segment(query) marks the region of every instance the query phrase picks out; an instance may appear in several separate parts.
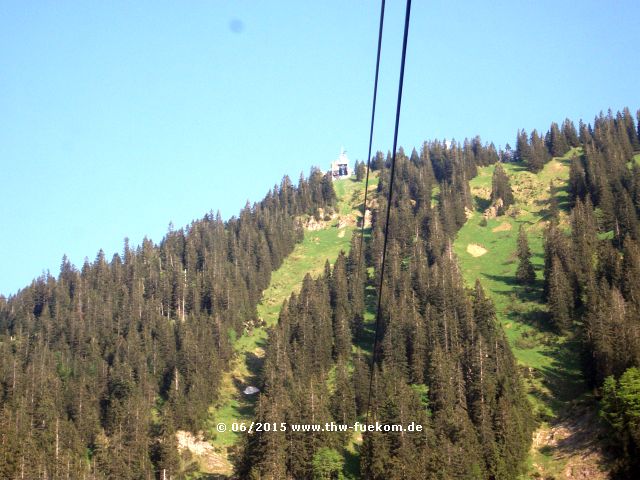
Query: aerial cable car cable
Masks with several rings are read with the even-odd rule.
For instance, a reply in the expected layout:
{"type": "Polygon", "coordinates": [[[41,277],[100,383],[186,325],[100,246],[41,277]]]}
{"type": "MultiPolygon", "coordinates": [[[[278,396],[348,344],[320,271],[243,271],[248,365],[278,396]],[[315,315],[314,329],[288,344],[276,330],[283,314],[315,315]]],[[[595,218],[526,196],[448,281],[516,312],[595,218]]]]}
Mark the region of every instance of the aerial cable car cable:
{"type": "Polygon", "coordinates": [[[373,382],[373,372],[374,372],[379,340],[379,332],[381,304],[384,280],[385,264],[388,239],[389,221],[390,217],[395,173],[397,140],[398,135],[402,96],[408,32],[410,20],[411,0],[407,0],[406,5],[404,31],[399,82],[396,113],[391,167],[384,233],[384,239],[381,262],[380,277],[378,292],[375,327],[374,343],[373,345],[368,398],[366,414],[366,421],[368,424],[370,410],[373,382]]]}
{"type": "Polygon", "coordinates": [[[366,211],[370,166],[371,162],[372,144],[376,106],[380,59],[381,57],[381,48],[383,32],[385,5],[385,0],[381,0],[378,41],[375,74],[372,108],[370,128],[370,133],[367,160],[365,186],[364,192],[363,211],[357,266],[358,266],[358,281],[360,275],[363,245],[364,231],[365,227],[366,211]]]}

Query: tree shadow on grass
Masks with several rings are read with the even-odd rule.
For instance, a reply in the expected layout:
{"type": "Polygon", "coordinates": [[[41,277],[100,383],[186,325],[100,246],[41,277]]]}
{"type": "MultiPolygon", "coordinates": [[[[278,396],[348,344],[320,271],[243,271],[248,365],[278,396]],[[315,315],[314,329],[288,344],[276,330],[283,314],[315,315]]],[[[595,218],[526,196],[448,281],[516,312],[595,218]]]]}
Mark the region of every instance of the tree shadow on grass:
{"type": "Polygon", "coordinates": [[[354,453],[349,451],[345,449],[343,453],[344,453],[345,463],[344,469],[346,474],[350,476],[346,478],[360,478],[360,445],[354,445],[356,452],[354,453]]]}
{"type": "Polygon", "coordinates": [[[548,313],[540,309],[531,309],[524,311],[510,311],[505,315],[512,321],[530,326],[537,329],[542,333],[556,333],[550,322],[548,313]]]}
{"type": "Polygon", "coordinates": [[[539,338],[536,348],[540,354],[548,360],[546,364],[533,368],[527,368],[524,377],[539,381],[544,388],[535,388],[535,381],[531,382],[533,389],[530,393],[538,398],[551,408],[555,416],[560,416],[570,412],[577,400],[587,392],[588,387],[581,373],[580,357],[577,341],[566,341],[556,335],[545,335],[542,339],[539,338]]]}
{"type": "Polygon", "coordinates": [[[537,385],[532,380],[529,385],[528,393],[537,399],[541,403],[549,408],[552,414],[545,410],[541,411],[538,411],[538,420],[543,421],[549,421],[553,419],[553,415],[559,407],[558,403],[548,391],[544,390],[537,385]]]}
{"type": "Polygon", "coordinates": [[[572,341],[566,341],[564,342],[555,342],[548,347],[548,354],[553,360],[549,367],[547,367],[550,382],[558,393],[558,398],[563,401],[569,401],[575,399],[588,389],[581,371],[580,355],[578,342],[572,341]]]}
{"type": "Polygon", "coordinates": [[[491,200],[489,199],[485,199],[478,196],[474,196],[474,201],[476,206],[476,210],[481,213],[485,211],[491,204],[491,200]]]}
{"type": "Polygon", "coordinates": [[[243,388],[247,385],[241,382],[236,382],[234,379],[234,383],[238,389],[238,400],[236,405],[232,406],[232,409],[237,413],[233,418],[249,418],[253,417],[257,400],[259,396],[258,394],[251,395],[247,395],[242,392],[243,388]]]}
{"type": "MultiPolygon", "coordinates": [[[[252,386],[261,388],[262,384],[261,376],[264,363],[264,355],[257,355],[253,352],[245,352],[245,363],[250,376],[241,379],[234,376],[233,380],[234,386],[236,390],[238,402],[234,409],[242,417],[249,417],[253,415],[256,403],[259,395],[255,394],[244,394],[245,387],[252,386]]],[[[259,342],[259,346],[264,344],[266,342],[259,342]]]]}
{"type": "Polygon", "coordinates": [[[565,184],[560,187],[556,186],[555,190],[554,195],[558,203],[558,208],[564,211],[569,212],[572,206],[570,196],[570,192],[568,184],[565,184]],[[558,196],[557,194],[560,192],[566,193],[566,195],[558,196]]]}
{"type": "MultiPolygon", "coordinates": [[[[519,300],[526,302],[540,302],[542,298],[542,291],[544,283],[541,279],[536,279],[533,285],[529,286],[521,285],[513,275],[497,275],[485,273],[481,274],[488,279],[508,285],[519,300]]],[[[504,292],[500,292],[499,293],[504,294],[504,292]]]]}
{"type": "MultiPolygon", "coordinates": [[[[598,417],[597,410],[591,405],[587,403],[576,407],[571,413],[571,418],[567,419],[569,435],[558,440],[556,445],[551,447],[551,452],[561,456],[566,456],[574,454],[577,449],[587,453],[596,452],[596,464],[601,471],[606,471],[611,468],[611,464],[615,457],[615,452],[608,448],[603,449],[601,446],[609,444],[610,440],[611,431],[603,419],[598,417]]],[[[612,474],[609,478],[627,478],[612,474]]]]}
{"type": "Polygon", "coordinates": [[[517,163],[513,162],[514,163],[510,163],[511,168],[513,171],[514,172],[521,172],[528,171],[528,170],[525,165],[521,163],[517,163]]]}
{"type": "MultiPolygon", "coordinates": [[[[551,208],[542,208],[537,214],[541,217],[541,221],[551,221],[552,219],[552,213],[550,209],[551,208]]],[[[549,202],[540,202],[546,204],[549,202]]]]}
{"type": "Polygon", "coordinates": [[[374,325],[370,324],[365,324],[355,337],[354,342],[356,346],[367,352],[370,352],[372,348],[375,334],[374,325]]]}
{"type": "Polygon", "coordinates": [[[497,275],[485,273],[482,273],[483,276],[489,279],[494,281],[503,283],[510,286],[514,288],[519,286],[514,276],[510,275],[497,275]]]}
{"type": "Polygon", "coordinates": [[[257,376],[261,373],[264,362],[264,355],[258,355],[254,352],[245,352],[245,363],[248,369],[252,376],[257,376]]]}

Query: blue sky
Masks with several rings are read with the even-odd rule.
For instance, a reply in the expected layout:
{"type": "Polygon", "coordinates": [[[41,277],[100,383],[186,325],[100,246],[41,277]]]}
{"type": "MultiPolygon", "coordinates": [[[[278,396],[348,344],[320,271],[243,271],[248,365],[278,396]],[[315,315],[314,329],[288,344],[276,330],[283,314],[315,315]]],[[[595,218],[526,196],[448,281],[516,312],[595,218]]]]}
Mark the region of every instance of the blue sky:
{"type": "MultiPolygon", "coordinates": [[[[326,166],[344,145],[352,159],[366,158],[379,7],[378,1],[234,1],[180,2],[3,1],[0,6],[0,210],[3,227],[0,237],[0,293],[12,294],[47,269],[57,276],[63,253],[79,266],[103,247],[108,257],[121,250],[125,236],[137,245],[145,235],[159,242],[171,221],[181,227],[210,210],[220,210],[225,218],[237,213],[247,200],[256,201],[286,173],[295,180],[312,165],[326,166]]],[[[480,136],[499,145],[513,144],[517,128],[547,129],[551,121],[590,119],[602,109],[640,108],[639,72],[640,7],[637,1],[413,2],[399,141],[408,150],[426,139],[480,136]]],[[[404,4],[402,0],[388,0],[374,148],[386,151],[391,148],[404,4]]]]}

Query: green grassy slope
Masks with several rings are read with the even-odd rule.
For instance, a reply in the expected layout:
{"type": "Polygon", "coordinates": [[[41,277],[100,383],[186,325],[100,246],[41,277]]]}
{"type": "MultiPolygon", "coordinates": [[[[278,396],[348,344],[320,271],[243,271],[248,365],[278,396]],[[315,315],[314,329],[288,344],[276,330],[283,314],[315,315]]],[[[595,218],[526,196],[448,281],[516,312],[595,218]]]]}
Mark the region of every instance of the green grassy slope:
{"type": "MultiPolygon", "coordinates": [[[[283,301],[300,288],[304,276],[308,273],[315,275],[322,273],[326,259],[334,260],[341,250],[348,251],[353,228],[347,227],[340,229],[333,225],[326,229],[317,231],[306,231],[304,241],[297,245],[292,253],[272,276],[271,283],[264,293],[262,302],[258,307],[258,316],[264,320],[267,326],[276,324],[283,301]]],[[[234,345],[236,355],[230,371],[225,374],[218,403],[211,409],[212,427],[221,422],[225,423],[229,429],[223,433],[216,433],[214,428],[210,433],[213,439],[213,446],[227,447],[237,443],[239,434],[230,431],[232,422],[252,421],[253,413],[253,402],[256,397],[243,395],[238,391],[251,384],[264,352],[262,348],[267,340],[267,332],[265,328],[255,328],[237,339],[234,345]]]]}
{"type": "MultiPolygon", "coordinates": [[[[477,207],[458,234],[454,246],[467,284],[472,287],[477,277],[495,303],[498,317],[524,375],[529,398],[543,428],[573,407],[577,400],[586,395],[586,387],[580,369],[577,343],[572,338],[557,335],[548,329],[546,307],[541,300],[544,261],[543,236],[550,199],[549,184],[553,180],[561,211],[561,223],[567,223],[567,197],[566,184],[568,179],[570,159],[576,151],[571,151],[565,157],[552,159],[539,174],[534,175],[519,165],[509,164],[504,165],[516,197],[515,215],[488,219],[486,226],[481,226],[482,213],[489,203],[493,166],[481,168],[478,175],[470,183],[477,207]],[[537,278],[536,285],[530,289],[524,289],[515,282],[517,259],[515,255],[519,225],[524,225],[528,237],[537,278]]],[[[549,448],[533,448],[531,462],[547,474],[560,473],[565,463],[549,448]]]]}
{"type": "MultiPolygon", "coordinates": [[[[358,182],[352,179],[346,179],[333,182],[338,199],[336,214],[323,223],[323,228],[318,230],[305,230],[304,239],[285,260],[279,269],[272,274],[270,285],[263,293],[262,301],[258,306],[258,317],[264,320],[267,328],[276,324],[283,301],[294,292],[299,291],[304,277],[308,272],[313,276],[322,274],[326,260],[333,262],[341,250],[348,252],[351,240],[364,196],[364,182],[358,182]]],[[[227,459],[230,447],[238,443],[241,434],[231,432],[232,423],[251,422],[254,412],[254,405],[257,396],[246,396],[241,391],[248,385],[253,385],[257,383],[266,341],[268,336],[266,327],[259,327],[243,333],[234,343],[235,355],[230,368],[223,376],[218,402],[210,408],[208,424],[208,435],[210,442],[223,459],[224,466],[211,473],[231,474],[231,465],[227,459]],[[215,427],[220,423],[227,425],[227,431],[220,433],[215,427]]],[[[370,179],[370,191],[374,189],[378,181],[375,177],[370,179]]]]}

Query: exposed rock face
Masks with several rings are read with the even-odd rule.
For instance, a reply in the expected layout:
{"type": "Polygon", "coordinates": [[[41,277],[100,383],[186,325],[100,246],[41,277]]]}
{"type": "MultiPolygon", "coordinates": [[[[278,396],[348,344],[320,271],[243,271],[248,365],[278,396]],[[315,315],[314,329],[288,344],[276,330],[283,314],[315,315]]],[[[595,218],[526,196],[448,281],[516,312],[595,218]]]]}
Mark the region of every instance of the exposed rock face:
{"type": "Polygon", "coordinates": [[[571,412],[571,415],[550,425],[543,425],[534,432],[532,450],[544,450],[557,461],[564,463],[562,471],[555,475],[551,475],[545,470],[544,465],[532,464],[540,478],[553,478],[569,480],[604,480],[610,478],[609,473],[612,460],[607,452],[603,449],[602,438],[606,437],[607,433],[599,422],[596,413],[590,409],[578,409],[571,412]]]}
{"type": "Polygon", "coordinates": [[[340,216],[338,221],[337,226],[338,229],[342,229],[346,227],[351,227],[356,226],[357,222],[356,217],[353,215],[344,215],[340,216]]]}
{"type": "Polygon", "coordinates": [[[484,218],[489,219],[496,218],[503,210],[504,204],[502,199],[498,198],[490,207],[485,210],[483,214],[484,218]]]}
{"type": "Polygon", "coordinates": [[[319,221],[314,218],[315,217],[310,217],[303,225],[305,229],[305,230],[312,231],[316,231],[325,228],[325,224],[323,221],[319,221]]]}
{"type": "Polygon", "coordinates": [[[211,444],[204,439],[202,431],[195,435],[190,432],[180,430],[176,432],[176,438],[178,446],[178,450],[181,452],[187,451],[197,460],[200,465],[201,470],[205,473],[214,473],[229,474],[234,470],[226,455],[217,452],[211,444]]]}
{"type": "Polygon", "coordinates": [[[315,231],[324,229],[329,227],[331,222],[338,218],[338,214],[330,211],[326,211],[322,208],[318,208],[317,215],[309,217],[305,219],[304,217],[299,219],[304,229],[310,231],[315,231]]]}
{"type": "Polygon", "coordinates": [[[468,220],[469,219],[473,216],[474,213],[473,210],[472,210],[465,206],[465,216],[468,220]]]}
{"type": "Polygon", "coordinates": [[[364,228],[370,228],[372,225],[372,214],[370,209],[368,209],[365,211],[364,222],[364,228]]]}

